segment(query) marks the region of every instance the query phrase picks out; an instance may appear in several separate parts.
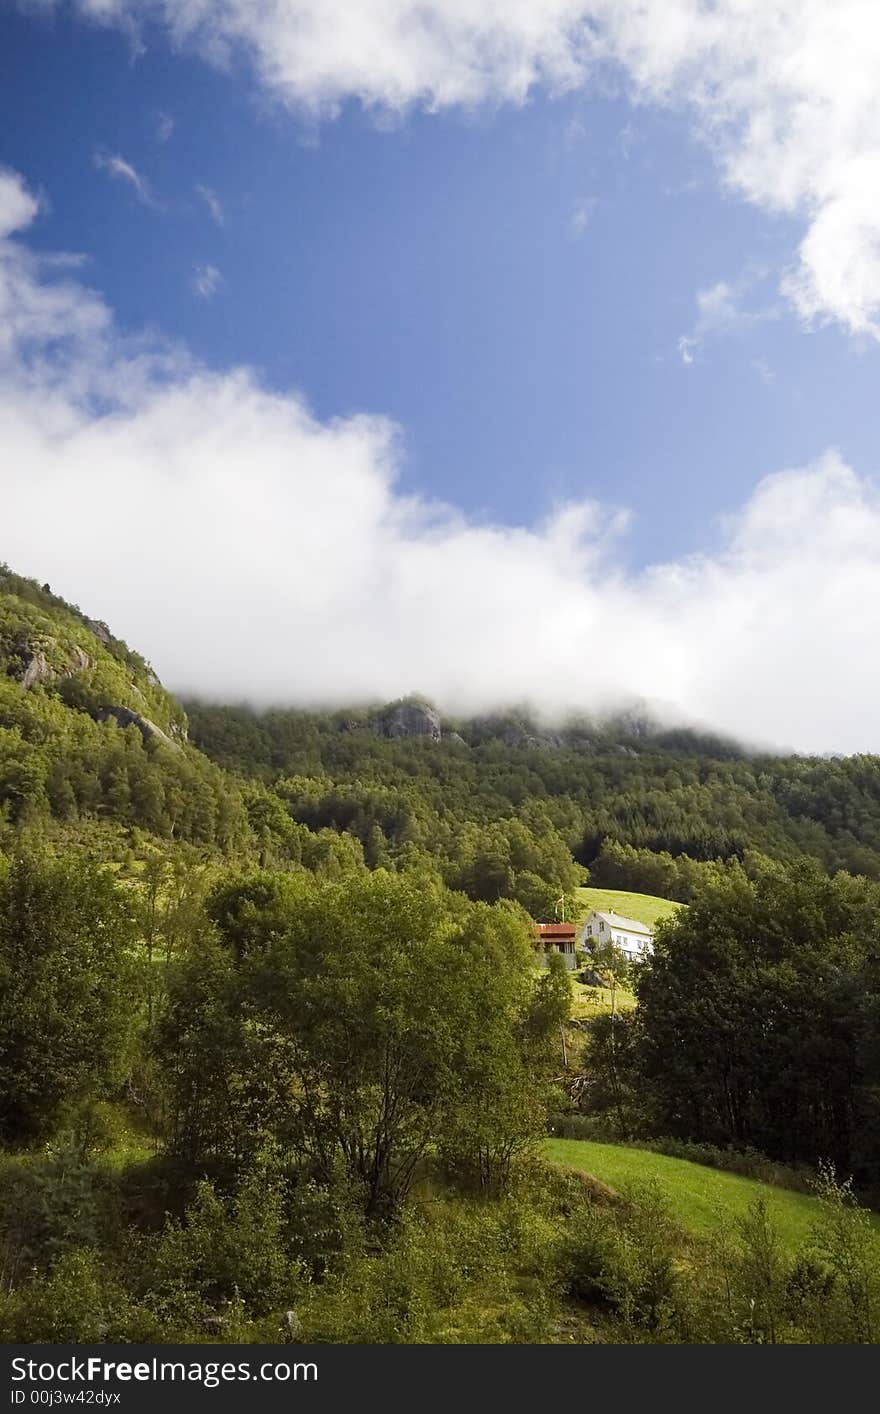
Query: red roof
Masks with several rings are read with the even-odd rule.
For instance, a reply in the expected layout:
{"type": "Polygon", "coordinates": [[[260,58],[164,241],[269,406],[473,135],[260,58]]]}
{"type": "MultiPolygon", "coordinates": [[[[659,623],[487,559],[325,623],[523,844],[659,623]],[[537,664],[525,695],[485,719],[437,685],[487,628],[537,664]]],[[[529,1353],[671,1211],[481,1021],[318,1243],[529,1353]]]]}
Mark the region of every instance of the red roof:
{"type": "Polygon", "coordinates": [[[573,940],[576,935],[576,928],[574,924],[551,923],[539,924],[535,925],[536,936],[543,938],[566,940],[573,940]]]}

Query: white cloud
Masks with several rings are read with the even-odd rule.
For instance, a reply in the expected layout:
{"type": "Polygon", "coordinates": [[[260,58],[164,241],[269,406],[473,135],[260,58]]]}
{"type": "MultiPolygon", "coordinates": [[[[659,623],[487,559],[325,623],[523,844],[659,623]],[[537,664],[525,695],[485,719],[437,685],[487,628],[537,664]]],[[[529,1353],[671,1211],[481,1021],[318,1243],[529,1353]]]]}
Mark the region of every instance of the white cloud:
{"type": "Polygon", "coordinates": [[[0,239],[4,239],[17,231],[27,228],[37,216],[40,206],[38,200],[27,188],[18,173],[0,167],[0,239]]]}
{"type": "Polygon", "coordinates": [[[691,332],[679,338],[677,345],[682,361],[688,365],[693,364],[707,339],[714,337],[742,334],[758,325],[777,318],[781,312],[778,304],[747,303],[766,273],[749,267],[734,281],[722,280],[696,293],[697,318],[691,332]]]}
{"type": "Polygon", "coordinates": [[[191,279],[191,288],[194,294],[203,299],[208,300],[214,297],[221,287],[222,278],[218,269],[209,263],[197,266],[191,279]]]}
{"type": "MultiPolygon", "coordinates": [[[[0,243],[0,536],[4,557],[108,620],[177,688],[257,701],[386,698],[417,688],[461,709],[529,698],[548,711],[647,699],[746,737],[819,750],[876,749],[880,662],[866,637],[865,608],[880,600],[880,492],[835,455],[765,479],[723,528],[720,550],[629,575],[622,566],[626,518],[588,500],[558,508],[537,528],[475,523],[455,510],[399,491],[397,429],[382,417],[352,416],[321,423],[296,395],[267,391],[246,368],[212,373],[183,352],[122,338],[100,298],[8,237],[0,243]]],[[[0,213],[20,227],[37,208],[21,182],[7,173],[0,183],[0,213]]]]}
{"type": "Polygon", "coordinates": [[[348,99],[390,110],[524,101],[538,85],[556,93],[585,85],[603,66],[618,70],[635,99],[689,110],[730,188],[766,210],[797,217],[807,228],[782,287],[805,320],[836,320],[851,331],[880,337],[880,106],[876,98],[880,56],[880,9],[874,0],[540,0],[357,0],[117,0],[73,0],[80,12],[95,21],[129,27],[149,19],[164,23],[174,43],[194,48],[212,63],[223,64],[236,54],[248,57],[262,85],[282,103],[320,115],[332,114],[348,99]]]}
{"type": "Polygon", "coordinates": [[[148,184],[133,165],[118,154],[99,151],[94,154],[93,162],[96,169],[107,172],[110,177],[123,182],[128,185],[143,204],[152,206],[156,204],[148,184]]]}
{"type": "Polygon", "coordinates": [[[225,218],[224,211],[219,198],[214,190],[204,184],[198,183],[195,188],[197,194],[205,204],[212,218],[218,226],[223,226],[225,218]]]}

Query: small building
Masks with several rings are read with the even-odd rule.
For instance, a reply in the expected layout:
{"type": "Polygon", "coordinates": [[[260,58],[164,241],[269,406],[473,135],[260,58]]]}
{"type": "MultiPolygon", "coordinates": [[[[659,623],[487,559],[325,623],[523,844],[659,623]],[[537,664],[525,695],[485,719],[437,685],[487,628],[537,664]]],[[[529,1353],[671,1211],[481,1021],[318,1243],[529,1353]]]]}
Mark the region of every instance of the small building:
{"type": "Polygon", "coordinates": [[[542,964],[546,965],[549,955],[554,951],[559,953],[564,957],[566,966],[569,970],[574,970],[577,965],[576,952],[576,928],[574,923],[536,923],[535,928],[535,938],[537,947],[541,953],[542,964]]]}
{"type": "Polygon", "coordinates": [[[580,935],[581,947],[588,948],[595,943],[610,942],[620,949],[630,961],[634,961],[653,952],[653,929],[642,922],[617,914],[612,910],[593,910],[586,919],[580,935]]]}

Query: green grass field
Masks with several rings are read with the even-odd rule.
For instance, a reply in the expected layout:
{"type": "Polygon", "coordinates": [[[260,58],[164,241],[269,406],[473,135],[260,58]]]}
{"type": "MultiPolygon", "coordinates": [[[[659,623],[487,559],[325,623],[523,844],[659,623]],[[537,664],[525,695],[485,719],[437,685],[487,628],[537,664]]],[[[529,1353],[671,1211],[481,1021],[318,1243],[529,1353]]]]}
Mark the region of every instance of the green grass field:
{"type": "Polygon", "coordinates": [[[658,919],[667,917],[682,905],[652,895],[615,890],[584,887],[576,890],[583,918],[593,909],[604,911],[611,910],[621,915],[652,926],[658,919]]]}
{"type": "MultiPolygon", "coordinates": [[[[668,1199],[674,1216],[681,1225],[697,1234],[704,1235],[745,1215],[750,1205],[762,1196],[786,1250],[792,1254],[809,1242],[813,1225],[819,1214],[819,1204],[815,1198],[681,1159],[625,1146],[576,1140],[547,1139],[542,1146],[543,1155],[552,1163],[590,1174],[617,1191],[640,1182],[656,1180],[668,1199]]],[[[880,1235],[880,1215],[872,1218],[876,1230],[880,1235]]]]}

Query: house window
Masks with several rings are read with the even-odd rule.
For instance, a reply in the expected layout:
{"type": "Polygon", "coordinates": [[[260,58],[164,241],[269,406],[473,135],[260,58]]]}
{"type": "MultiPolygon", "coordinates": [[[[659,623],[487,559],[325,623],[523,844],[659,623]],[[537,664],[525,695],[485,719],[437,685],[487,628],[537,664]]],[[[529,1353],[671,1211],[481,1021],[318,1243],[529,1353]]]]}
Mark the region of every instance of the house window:
{"type": "Polygon", "coordinates": [[[604,932],[605,926],[604,922],[600,921],[599,926],[599,933],[604,932]]]}

